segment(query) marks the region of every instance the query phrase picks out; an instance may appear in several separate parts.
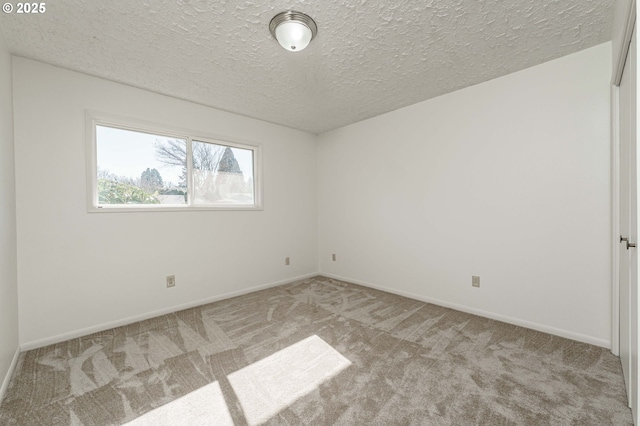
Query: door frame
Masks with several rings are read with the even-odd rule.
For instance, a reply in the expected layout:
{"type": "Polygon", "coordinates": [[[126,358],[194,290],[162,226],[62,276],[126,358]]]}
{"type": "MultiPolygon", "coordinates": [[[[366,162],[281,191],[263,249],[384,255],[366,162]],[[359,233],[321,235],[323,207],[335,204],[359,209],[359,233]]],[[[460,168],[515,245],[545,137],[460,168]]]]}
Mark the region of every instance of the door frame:
{"type": "Polygon", "coordinates": [[[613,22],[624,27],[618,49],[614,52],[611,93],[611,199],[612,231],[611,246],[612,250],[611,255],[612,266],[611,270],[612,296],[611,350],[614,355],[619,356],[620,352],[620,341],[619,337],[620,327],[620,292],[619,283],[620,231],[619,214],[620,210],[619,195],[619,176],[620,170],[619,155],[620,151],[619,114],[619,87],[632,38],[636,21],[636,0],[631,0],[626,3],[620,22],[613,22]]]}
{"type": "Polygon", "coordinates": [[[619,277],[620,243],[619,239],[620,231],[620,193],[619,186],[620,160],[619,162],[620,148],[619,129],[620,125],[619,120],[619,86],[614,84],[611,88],[611,167],[612,171],[611,182],[612,210],[611,208],[612,226],[612,237],[611,241],[612,259],[612,310],[611,351],[615,356],[620,356],[620,292],[619,277]]]}
{"type": "MultiPolygon", "coordinates": [[[[618,2],[622,4],[620,12],[617,8],[614,12],[614,26],[621,25],[623,29],[620,40],[614,40],[613,48],[618,50],[613,52],[613,62],[612,85],[619,86],[624,68],[636,20],[636,0],[627,0],[618,2]]],[[[614,28],[614,37],[616,36],[614,28]]]]}

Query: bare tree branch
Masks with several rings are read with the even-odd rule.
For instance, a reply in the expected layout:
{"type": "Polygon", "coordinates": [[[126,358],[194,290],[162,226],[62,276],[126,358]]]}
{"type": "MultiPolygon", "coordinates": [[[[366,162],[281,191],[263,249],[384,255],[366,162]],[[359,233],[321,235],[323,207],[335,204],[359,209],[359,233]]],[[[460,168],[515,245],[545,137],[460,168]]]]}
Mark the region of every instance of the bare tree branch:
{"type": "Polygon", "coordinates": [[[186,143],[179,140],[174,139],[168,141],[165,143],[157,141],[153,144],[156,150],[156,155],[160,161],[166,165],[173,166],[180,166],[186,168],[187,164],[186,143]]]}

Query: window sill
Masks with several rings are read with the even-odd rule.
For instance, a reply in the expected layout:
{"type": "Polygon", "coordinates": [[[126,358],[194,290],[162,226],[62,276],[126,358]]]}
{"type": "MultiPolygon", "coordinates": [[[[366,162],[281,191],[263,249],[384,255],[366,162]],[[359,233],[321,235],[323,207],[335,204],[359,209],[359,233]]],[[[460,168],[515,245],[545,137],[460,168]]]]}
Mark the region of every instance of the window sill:
{"type": "Polygon", "coordinates": [[[202,211],[261,211],[265,209],[261,206],[257,206],[253,205],[249,206],[198,206],[180,207],[182,206],[143,207],[136,205],[129,207],[125,206],[103,207],[97,207],[93,206],[88,208],[88,213],[119,213],[142,212],[179,212],[202,211]]]}

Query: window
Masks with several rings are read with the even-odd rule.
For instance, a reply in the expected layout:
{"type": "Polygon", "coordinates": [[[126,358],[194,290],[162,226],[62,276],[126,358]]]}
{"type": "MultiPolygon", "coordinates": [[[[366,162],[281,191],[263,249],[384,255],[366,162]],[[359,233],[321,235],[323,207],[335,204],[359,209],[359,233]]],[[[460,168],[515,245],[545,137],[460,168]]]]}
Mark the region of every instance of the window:
{"type": "Polygon", "coordinates": [[[87,118],[90,144],[88,164],[90,211],[149,211],[221,209],[232,210],[254,210],[262,208],[258,173],[260,147],[212,138],[199,136],[192,132],[176,131],[154,125],[134,123],[123,119],[115,119],[89,113],[87,118]]]}

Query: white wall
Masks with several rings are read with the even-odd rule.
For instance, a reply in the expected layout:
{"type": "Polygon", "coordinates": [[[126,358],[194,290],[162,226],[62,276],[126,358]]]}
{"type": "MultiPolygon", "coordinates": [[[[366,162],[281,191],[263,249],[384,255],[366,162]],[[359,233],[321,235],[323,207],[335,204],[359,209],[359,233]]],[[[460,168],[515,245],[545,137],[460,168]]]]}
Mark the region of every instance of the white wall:
{"type": "Polygon", "coordinates": [[[321,272],[470,311],[608,347],[611,338],[609,85],[611,69],[611,44],[607,43],[516,73],[392,112],[319,136],[319,251],[321,272]],[[471,275],[481,276],[481,288],[471,288],[471,275]],[[331,262],[331,253],[337,253],[337,262],[331,262]]]}
{"type": "Polygon", "coordinates": [[[0,401],[8,383],[7,375],[18,347],[18,311],[17,288],[16,248],[16,224],[14,170],[14,145],[12,103],[11,58],[4,37],[0,30],[0,401]]]}
{"type": "Polygon", "coordinates": [[[20,299],[20,340],[27,348],[73,336],[130,318],[186,304],[198,304],[205,300],[317,272],[316,139],[314,135],[190,103],[21,58],[14,58],[14,76],[19,295],[20,299]],[[85,109],[94,110],[263,144],[264,211],[145,212],[141,213],[87,213],[85,163],[85,109]],[[165,287],[165,275],[176,274],[177,286],[171,289],[165,287]],[[284,266],[285,256],[291,256],[291,266],[284,266]]]}

